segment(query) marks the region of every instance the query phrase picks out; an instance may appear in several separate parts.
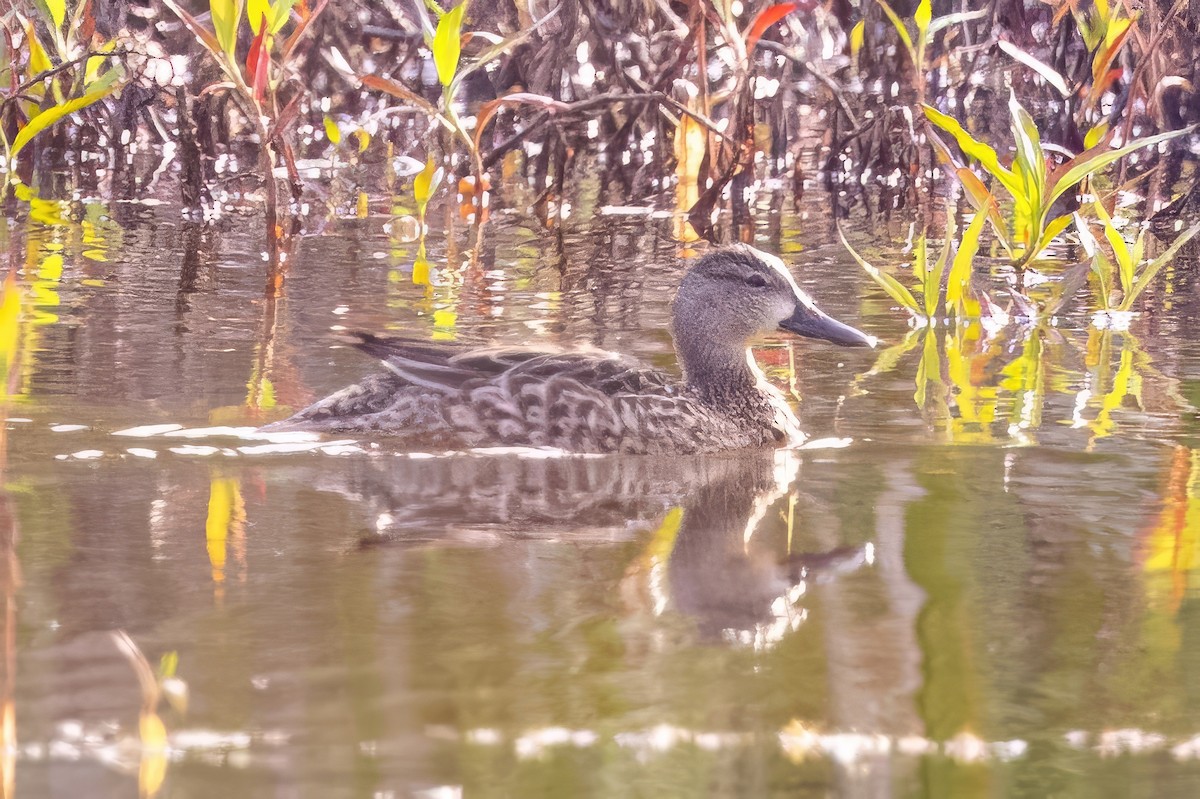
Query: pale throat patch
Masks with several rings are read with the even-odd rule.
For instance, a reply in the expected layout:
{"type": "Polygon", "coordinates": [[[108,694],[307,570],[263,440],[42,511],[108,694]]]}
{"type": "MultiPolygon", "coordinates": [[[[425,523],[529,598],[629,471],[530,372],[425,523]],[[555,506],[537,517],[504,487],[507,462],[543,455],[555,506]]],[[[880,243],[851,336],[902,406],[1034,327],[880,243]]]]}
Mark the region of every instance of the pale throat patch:
{"type": "Polygon", "coordinates": [[[795,415],[782,392],[770,383],[754,358],[752,348],[747,348],[745,353],[747,363],[756,383],[756,387],[762,395],[766,398],[774,413],[774,426],[786,436],[788,446],[800,446],[807,438],[800,427],[799,421],[795,415]]]}

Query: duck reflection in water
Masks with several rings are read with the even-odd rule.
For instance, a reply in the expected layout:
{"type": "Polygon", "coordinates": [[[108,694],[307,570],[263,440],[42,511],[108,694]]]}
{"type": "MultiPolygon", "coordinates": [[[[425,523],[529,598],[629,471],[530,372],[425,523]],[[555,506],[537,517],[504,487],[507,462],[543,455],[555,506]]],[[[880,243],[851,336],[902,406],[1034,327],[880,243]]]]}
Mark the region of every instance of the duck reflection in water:
{"type": "Polygon", "coordinates": [[[582,546],[643,540],[646,528],[658,525],[662,552],[631,564],[621,594],[643,594],[655,614],[671,609],[693,619],[702,638],[767,646],[804,620],[803,595],[807,586],[869,563],[871,544],[835,547],[818,552],[780,554],[774,547],[754,542],[755,535],[786,513],[788,495],[804,452],[777,450],[694,458],[683,464],[677,459],[650,457],[577,457],[540,459],[511,454],[416,458],[388,454],[359,460],[351,468],[317,478],[309,483],[347,496],[373,520],[360,538],[357,548],[504,545],[506,541],[534,539],[582,546]],[[665,531],[664,519],[678,518],[677,530],[665,531]]]}

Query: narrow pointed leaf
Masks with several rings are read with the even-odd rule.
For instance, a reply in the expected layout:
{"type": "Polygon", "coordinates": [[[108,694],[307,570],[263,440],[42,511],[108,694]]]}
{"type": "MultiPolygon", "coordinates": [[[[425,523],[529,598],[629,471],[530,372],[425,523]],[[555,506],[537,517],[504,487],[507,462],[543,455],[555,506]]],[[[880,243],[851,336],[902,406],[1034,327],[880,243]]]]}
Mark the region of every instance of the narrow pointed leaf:
{"type": "Polygon", "coordinates": [[[758,13],[749,27],[745,35],[745,48],[748,53],[752,53],[762,35],[771,27],[799,7],[797,2],[786,2],[768,6],[758,13]]]}
{"type": "Polygon", "coordinates": [[[261,19],[259,30],[251,44],[246,63],[247,70],[246,79],[252,88],[256,100],[261,103],[264,99],[267,81],[267,69],[270,58],[268,50],[269,35],[268,30],[269,24],[267,19],[264,15],[261,19]]]}
{"type": "Polygon", "coordinates": [[[1129,310],[1136,299],[1145,289],[1163,267],[1172,260],[1176,253],[1200,231],[1200,223],[1197,223],[1179,235],[1169,248],[1160,255],[1144,269],[1131,290],[1123,299],[1121,305],[1121,310],[1129,310]]]}
{"type": "Polygon", "coordinates": [[[863,48],[865,37],[865,20],[859,20],[851,29],[849,40],[850,44],[851,56],[856,59],[863,48]]]}
{"type": "Polygon", "coordinates": [[[1047,206],[1052,205],[1057,199],[1071,190],[1082,180],[1132,152],[1193,132],[1197,127],[1193,125],[1182,129],[1137,139],[1125,146],[1114,150],[1107,149],[1102,146],[1085,151],[1056,170],[1052,177],[1045,202],[1047,206]]]}
{"type": "Polygon", "coordinates": [[[1110,125],[1106,120],[1092,127],[1085,135],[1084,140],[1085,150],[1089,150],[1098,146],[1110,130],[1110,125]]]}
{"type": "MultiPolygon", "coordinates": [[[[214,34],[203,25],[193,16],[181,7],[176,0],[162,0],[163,4],[170,8],[184,24],[192,35],[199,40],[219,63],[223,61],[221,57],[224,49],[214,34]]],[[[236,62],[230,61],[226,71],[236,71],[236,62]]]]}
{"type": "Polygon", "coordinates": [[[72,114],[95,103],[115,90],[115,81],[102,81],[103,85],[77,98],[44,110],[32,118],[17,134],[13,140],[10,150],[10,156],[15,158],[20,151],[39,133],[72,114]]]}
{"type": "Polygon", "coordinates": [[[270,26],[273,16],[269,0],[247,0],[246,5],[246,14],[251,30],[256,32],[261,29],[264,21],[270,26]]]}
{"type": "Polygon", "coordinates": [[[438,21],[431,47],[439,80],[444,87],[449,87],[455,77],[461,52],[461,27],[466,8],[466,0],[462,1],[459,5],[444,14],[438,21]]]}
{"type": "Polygon", "coordinates": [[[952,219],[946,231],[944,242],[938,258],[932,269],[927,272],[923,285],[925,314],[930,319],[935,318],[938,308],[941,292],[942,280],[952,249],[955,232],[952,219]]]}
{"type": "MultiPolygon", "coordinates": [[[[909,53],[911,58],[915,60],[915,48],[910,34],[904,21],[902,20],[885,0],[875,0],[893,25],[906,49],[909,53]]],[[[914,67],[919,69],[921,66],[914,63],[914,67]]]]}
{"type": "Polygon", "coordinates": [[[1122,291],[1127,294],[1132,290],[1134,279],[1134,265],[1129,247],[1120,232],[1115,226],[1102,203],[1097,200],[1094,204],[1095,210],[1102,223],[1105,237],[1112,248],[1117,262],[1122,291]]]}
{"type": "Polygon", "coordinates": [[[909,289],[892,276],[878,269],[863,259],[849,244],[839,228],[838,233],[839,238],[844,247],[851,256],[883,290],[913,316],[923,317],[921,305],[915,298],[909,289]]]}
{"type": "Polygon", "coordinates": [[[920,0],[914,14],[914,20],[918,33],[918,41],[925,41],[932,17],[932,10],[930,0],[920,0]]]}
{"type": "Polygon", "coordinates": [[[980,240],[987,216],[977,212],[965,231],[952,263],[947,284],[947,304],[953,307],[960,312],[964,301],[969,295],[970,281],[973,271],[973,264],[980,245],[980,240]]]}
{"type": "Polygon", "coordinates": [[[975,139],[955,118],[945,114],[927,105],[922,105],[925,116],[932,124],[950,134],[955,140],[961,150],[969,157],[978,161],[985,171],[997,179],[1014,195],[1023,193],[1024,186],[1014,173],[1000,164],[996,151],[989,146],[975,139]]]}
{"type": "Polygon", "coordinates": [[[1132,30],[1133,19],[1124,18],[1110,21],[1105,31],[1105,36],[1103,45],[1097,52],[1093,60],[1092,69],[1093,82],[1098,84],[1107,72],[1132,30]]]}
{"type": "Polygon", "coordinates": [[[47,18],[52,24],[55,29],[61,31],[66,17],[66,7],[65,0],[40,0],[38,4],[46,11],[47,18]]]}
{"type": "Polygon", "coordinates": [[[277,0],[271,7],[271,17],[270,34],[278,33],[290,18],[292,8],[295,4],[296,0],[277,0]]]}
{"type": "Polygon", "coordinates": [[[1071,91],[1062,75],[1053,68],[1005,40],[999,40],[998,45],[1001,50],[1022,64],[1030,68],[1047,81],[1064,98],[1070,97],[1071,91]]]}
{"type": "Polygon", "coordinates": [[[1010,92],[1009,105],[1017,147],[1018,159],[1024,166],[1025,197],[1031,210],[1042,209],[1045,190],[1046,172],[1045,159],[1041,145],[1039,132],[1033,119],[1018,101],[1014,92],[1010,92]]]}
{"type": "Polygon", "coordinates": [[[210,9],[216,37],[221,49],[232,63],[235,59],[235,55],[237,40],[237,31],[240,18],[239,4],[234,0],[210,0],[210,9]]]}

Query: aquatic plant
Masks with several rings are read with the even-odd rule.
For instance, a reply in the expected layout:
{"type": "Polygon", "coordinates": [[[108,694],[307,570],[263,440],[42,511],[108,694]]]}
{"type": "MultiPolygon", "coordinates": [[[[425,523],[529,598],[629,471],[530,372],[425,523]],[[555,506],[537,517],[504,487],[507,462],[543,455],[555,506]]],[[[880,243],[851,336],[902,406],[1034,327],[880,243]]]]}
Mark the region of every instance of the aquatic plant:
{"type": "Polygon", "coordinates": [[[1132,152],[1161,143],[1189,132],[1190,128],[1137,139],[1120,148],[1110,149],[1108,136],[1090,148],[1054,167],[1050,166],[1050,152],[1042,143],[1038,127],[1014,94],[1010,94],[1009,108],[1016,151],[1011,167],[1005,166],[994,148],[971,135],[958,120],[928,105],[923,106],[924,115],[932,125],[950,135],[964,154],[973,161],[1008,194],[1010,213],[1006,219],[995,193],[969,168],[961,164],[941,139],[931,131],[930,138],[961,184],[968,199],[979,213],[986,215],[998,240],[1016,267],[1023,267],[1040,256],[1054,238],[1063,232],[1072,220],[1072,214],[1060,210],[1058,201],[1069,193],[1077,191],[1080,183],[1132,152]]]}
{"type": "Polygon", "coordinates": [[[298,197],[301,191],[293,147],[287,132],[299,113],[299,103],[307,90],[291,67],[300,45],[314,22],[328,5],[328,0],[321,0],[310,10],[307,3],[296,4],[296,0],[249,0],[209,0],[213,27],[211,31],[173,0],[163,0],[222,71],[227,80],[215,82],[202,89],[200,93],[229,92],[258,137],[261,171],[265,189],[268,256],[270,271],[267,290],[272,295],[282,283],[282,276],[279,241],[283,234],[279,219],[275,166],[280,159],[284,162],[294,195],[298,197]],[[253,37],[244,62],[239,59],[237,45],[244,10],[247,24],[253,37]],[[279,35],[295,15],[290,34],[281,40],[279,35]]]}
{"type": "Polygon", "coordinates": [[[986,217],[977,213],[964,232],[961,242],[956,246],[954,241],[956,230],[952,215],[948,215],[947,227],[942,248],[936,260],[930,264],[926,235],[922,231],[914,240],[912,270],[916,283],[916,294],[903,283],[887,271],[869,263],[849,244],[839,226],[837,232],[842,245],[874,282],[878,285],[922,326],[935,326],[944,301],[945,311],[961,320],[968,315],[973,262],[979,248],[981,234],[986,217]]]}
{"type": "Polygon", "coordinates": [[[17,157],[38,135],[62,120],[97,103],[121,87],[125,74],[114,41],[97,44],[92,41],[95,28],[90,3],[79,3],[68,16],[65,0],[45,0],[36,4],[42,24],[13,5],[0,20],[12,54],[0,68],[0,82],[9,83],[9,91],[0,95],[0,142],[4,149],[3,188],[5,193],[16,179],[17,157]],[[20,49],[14,47],[18,35],[23,43],[20,49]],[[48,42],[44,42],[41,31],[48,33],[48,42]]]}
{"type": "Polygon", "coordinates": [[[1179,234],[1168,248],[1154,258],[1144,258],[1146,229],[1142,227],[1132,244],[1126,240],[1101,202],[1097,200],[1091,204],[1102,226],[1104,238],[1112,249],[1112,258],[1107,254],[1090,231],[1089,223],[1077,213],[1074,217],[1081,244],[1091,260],[1098,282],[1101,310],[1108,312],[1128,312],[1138,297],[1154,279],[1164,266],[1172,260],[1181,248],[1200,231],[1199,222],[1179,234]]]}

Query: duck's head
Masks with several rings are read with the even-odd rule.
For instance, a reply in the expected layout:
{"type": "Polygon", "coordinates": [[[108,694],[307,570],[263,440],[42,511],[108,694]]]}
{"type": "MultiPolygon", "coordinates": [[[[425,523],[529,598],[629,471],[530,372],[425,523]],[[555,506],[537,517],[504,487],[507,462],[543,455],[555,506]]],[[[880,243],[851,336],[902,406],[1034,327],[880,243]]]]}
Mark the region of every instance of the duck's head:
{"type": "Polygon", "coordinates": [[[780,330],[845,346],[875,346],[875,338],[832,318],[817,308],[811,297],[798,287],[793,277],[779,258],[746,245],[741,244],[709,252],[689,270],[682,281],[672,307],[672,332],[686,362],[689,354],[711,353],[715,349],[744,350],[749,340],[756,336],[780,330]]]}

